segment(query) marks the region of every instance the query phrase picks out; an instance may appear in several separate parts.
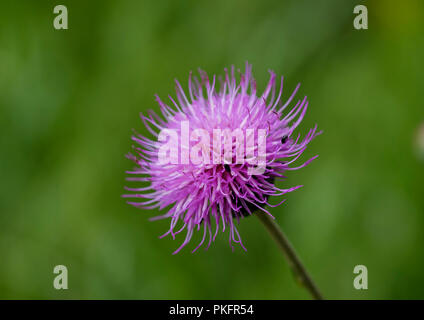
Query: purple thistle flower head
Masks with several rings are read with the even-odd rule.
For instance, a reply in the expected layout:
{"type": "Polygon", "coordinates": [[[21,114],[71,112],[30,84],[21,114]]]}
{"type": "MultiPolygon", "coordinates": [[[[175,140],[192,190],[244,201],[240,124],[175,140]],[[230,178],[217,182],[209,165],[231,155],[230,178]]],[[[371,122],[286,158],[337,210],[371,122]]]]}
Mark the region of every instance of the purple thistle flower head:
{"type": "Polygon", "coordinates": [[[184,94],[181,84],[176,80],[176,100],[169,96],[172,105],[167,105],[156,96],[163,117],[150,110],[147,115],[141,114],[141,118],[149,132],[154,136],[153,140],[136,133],[131,139],[138,145],[132,147],[134,151],[126,156],[137,164],[132,171],[128,171],[127,181],[148,182],[148,186],[137,188],[125,187],[129,194],[124,194],[125,198],[139,198],[143,200],[127,202],[137,208],[148,209],[170,207],[167,213],[152,219],[170,219],[170,229],[160,237],[171,235],[174,239],[179,232],[186,231],[185,240],[174,253],[179,252],[190,240],[195,230],[202,230],[203,236],[195,251],[208,239],[207,249],[220,231],[229,228],[229,243],[238,243],[245,250],[236,226],[241,219],[259,209],[270,215],[265,206],[275,207],[283,203],[272,205],[268,202],[270,196],[281,196],[300,187],[296,186],[285,189],[276,188],[274,181],[284,178],[284,171],[300,169],[312,161],[316,156],[299,165],[294,165],[312,139],[319,134],[315,125],[303,139],[293,133],[304,117],[308,104],[306,96],[286,112],[299,88],[300,83],[287,100],[282,102],[283,76],[277,93],[276,74],[270,70],[270,79],[262,95],[258,95],[250,64],[246,63],[245,73],[240,74],[240,83],[236,81],[234,66],[229,73],[225,69],[225,79],[219,78],[220,90],[216,89],[216,76],[211,79],[200,69],[200,80],[190,74],[188,84],[188,95],[184,94]]]}

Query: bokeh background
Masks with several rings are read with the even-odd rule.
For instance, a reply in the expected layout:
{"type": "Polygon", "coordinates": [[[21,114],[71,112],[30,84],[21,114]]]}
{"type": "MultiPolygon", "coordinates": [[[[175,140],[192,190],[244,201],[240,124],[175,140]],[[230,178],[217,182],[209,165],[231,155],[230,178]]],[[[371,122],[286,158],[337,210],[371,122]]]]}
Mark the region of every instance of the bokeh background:
{"type": "Polygon", "coordinates": [[[154,100],[155,92],[166,100],[168,93],[175,96],[173,79],[177,78],[186,85],[189,71],[200,67],[210,73],[222,74],[224,68],[233,65],[242,69],[246,60],[251,63],[260,89],[265,87],[269,68],[285,76],[285,98],[301,82],[299,95],[309,95],[310,105],[301,133],[316,123],[325,133],[311,143],[303,159],[319,153],[320,157],[305,169],[289,173],[288,178],[281,186],[303,184],[303,188],[289,195],[284,206],[270,209],[287,234],[326,297],[336,299],[390,299],[424,298],[424,199],[423,195],[424,137],[423,74],[424,60],[424,3],[420,0],[398,1],[341,1],[337,0],[255,1],[135,1],[18,1],[4,0],[0,7],[0,299],[23,299],[307,299],[310,295],[295,283],[286,262],[255,216],[243,220],[239,228],[248,252],[237,247],[233,253],[228,245],[228,234],[222,234],[208,251],[189,252],[194,243],[176,256],[171,254],[183,239],[157,239],[168,227],[168,221],[148,222],[156,211],[141,211],[127,205],[122,197],[125,173],[133,164],[123,156],[131,149],[130,136],[133,128],[146,133],[138,115],[140,111],[158,108],[154,100]],[[53,289],[53,267],[59,264],[67,265],[69,273],[69,289],[60,291],[53,289]],[[359,264],[368,266],[369,290],[359,291],[353,288],[353,267],[359,264]],[[368,5],[369,30],[353,29],[353,7],[358,4],[368,5]],[[53,8],[59,4],[67,5],[69,15],[69,30],[55,30],[53,8]]]}

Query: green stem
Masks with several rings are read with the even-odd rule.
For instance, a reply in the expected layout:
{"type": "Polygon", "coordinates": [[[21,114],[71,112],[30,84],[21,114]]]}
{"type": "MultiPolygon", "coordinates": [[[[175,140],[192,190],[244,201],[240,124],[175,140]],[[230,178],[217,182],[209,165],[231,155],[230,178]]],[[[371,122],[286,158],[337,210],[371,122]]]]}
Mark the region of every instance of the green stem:
{"type": "Polygon", "coordinates": [[[258,217],[272,237],[276,242],[278,246],[287,260],[291,268],[294,272],[301,284],[307,289],[314,299],[321,300],[324,299],[318,288],[306,270],[304,266],[297,255],[292,245],[279,226],[272,218],[271,216],[263,212],[256,212],[258,217]]]}

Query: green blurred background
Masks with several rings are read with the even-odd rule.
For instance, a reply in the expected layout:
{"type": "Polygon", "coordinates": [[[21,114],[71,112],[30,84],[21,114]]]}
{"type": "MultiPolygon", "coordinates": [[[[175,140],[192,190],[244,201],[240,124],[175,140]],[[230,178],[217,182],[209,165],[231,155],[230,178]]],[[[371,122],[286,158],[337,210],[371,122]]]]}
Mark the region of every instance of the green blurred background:
{"type": "Polygon", "coordinates": [[[399,1],[245,1],[37,1],[7,0],[0,3],[0,298],[99,299],[304,299],[310,296],[295,283],[285,260],[256,217],[244,219],[239,229],[248,253],[237,247],[233,253],[228,245],[228,233],[222,234],[209,250],[190,254],[194,243],[177,255],[170,255],[183,239],[157,239],[168,227],[169,221],[148,222],[156,211],[141,211],[127,205],[122,197],[125,173],[133,164],[123,156],[130,150],[132,127],[146,134],[137,113],[150,109],[158,109],[153,96],[157,92],[165,101],[168,94],[175,96],[173,79],[177,78],[186,86],[189,71],[200,67],[210,73],[223,74],[223,68],[232,65],[242,68],[247,59],[251,64],[260,89],[265,88],[269,68],[285,76],[285,99],[298,82],[303,82],[299,95],[309,95],[310,106],[301,131],[317,123],[325,133],[311,143],[303,160],[317,153],[321,156],[304,170],[290,172],[282,186],[305,184],[303,188],[287,196],[288,200],[282,207],[271,209],[327,298],[346,299],[424,298],[424,206],[423,187],[424,145],[418,134],[423,121],[424,4],[421,0],[399,1]],[[353,29],[353,7],[358,4],[367,4],[369,16],[369,30],[353,29]],[[368,266],[369,290],[359,291],[353,288],[353,267],[359,264],[368,266]],[[53,289],[53,267],[59,264],[67,265],[69,273],[69,290],[53,289]],[[59,4],[67,5],[69,15],[69,30],[55,30],[53,8],[59,4]]]}

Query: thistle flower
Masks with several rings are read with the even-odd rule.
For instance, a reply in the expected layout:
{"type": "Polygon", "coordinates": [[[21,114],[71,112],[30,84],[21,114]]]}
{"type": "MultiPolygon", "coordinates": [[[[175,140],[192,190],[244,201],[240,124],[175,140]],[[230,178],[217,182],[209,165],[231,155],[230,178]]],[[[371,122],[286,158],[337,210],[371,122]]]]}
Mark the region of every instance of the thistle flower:
{"type": "Polygon", "coordinates": [[[138,208],[147,209],[170,207],[167,213],[152,219],[170,219],[170,229],[160,237],[169,235],[173,238],[182,231],[186,232],[185,240],[174,253],[179,252],[190,240],[195,230],[202,230],[203,236],[195,251],[208,239],[207,249],[215,239],[219,231],[229,229],[229,244],[237,243],[245,250],[237,226],[241,219],[257,210],[261,210],[272,217],[266,206],[275,207],[281,205],[285,200],[276,205],[271,205],[268,201],[271,196],[281,196],[297,189],[301,185],[283,189],[278,188],[273,182],[286,178],[283,174],[287,171],[300,169],[310,163],[316,156],[299,165],[294,165],[312,139],[319,134],[315,125],[302,140],[299,135],[295,136],[294,132],[304,117],[308,104],[306,96],[295,104],[290,111],[286,112],[300,86],[300,83],[284,104],[282,101],[283,85],[283,76],[277,93],[277,78],[275,73],[270,70],[270,79],[262,95],[257,95],[256,84],[251,71],[251,65],[246,63],[245,73],[240,74],[240,81],[237,85],[234,66],[229,73],[226,68],[224,80],[219,76],[220,89],[216,90],[216,76],[210,79],[205,71],[199,70],[200,80],[190,74],[188,84],[188,98],[180,84],[176,79],[176,101],[169,95],[172,106],[166,104],[156,95],[163,118],[150,110],[147,115],[140,115],[147,129],[155,138],[152,140],[137,133],[131,138],[138,145],[133,147],[134,152],[126,156],[137,164],[133,171],[128,171],[128,181],[149,182],[149,186],[138,188],[125,188],[131,193],[123,196],[129,198],[142,198],[146,201],[129,201],[128,203],[138,208]],[[231,145],[229,151],[221,142],[221,136],[214,135],[216,129],[227,130],[233,133],[239,128],[244,135],[240,141],[234,135],[228,138],[231,145]],[[160,159],[165,145],[170,154],[178,150],[178,155],[173,154],[172,160],[165,163],[160,159]],[[262,141],[265,152],[260,154],[260,132],[264,133],[262,141]],[[202,154],[203,162],[193,161],[193,155],[202,154]],[[236,156],[241,149],[245,161],[240,161],[236,156]],[[200,137],[198,133],[200,128],[207,136],[200,137]],[[184,142],[184,134],[191,137],[184,142]],[[262,159],[262,170],[257,170],[262,159]],[[167,133],[168,138],[166,142],[163,133],[167,133]],[[182,124],[190,124],[186,129],[182,124]],[[213,148],[212,154],[206,153],[213,148]],[[187,162],[187,155],[192,156],[187,162]]]}

